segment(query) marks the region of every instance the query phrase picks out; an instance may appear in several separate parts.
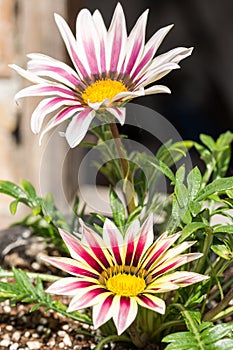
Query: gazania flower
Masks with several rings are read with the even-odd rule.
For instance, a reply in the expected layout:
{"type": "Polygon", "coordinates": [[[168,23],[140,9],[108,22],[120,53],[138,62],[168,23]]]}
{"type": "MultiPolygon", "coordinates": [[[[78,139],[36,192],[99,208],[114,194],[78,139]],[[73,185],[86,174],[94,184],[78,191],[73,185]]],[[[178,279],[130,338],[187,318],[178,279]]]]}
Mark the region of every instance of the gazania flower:
{"type": "Polygon", "coordinates": [[[150,216],[140,229],[139,221],[132,222],[127,231],[124,238],[117,228],[110,220],[106,219],[103,229],[103,238],[83,224],[83,237],[81,241],[68,233],[61,231],[62,236],[68,248],[72,258],[54,257],[42,257],[45,261],[75,276],[63,278],[55,282],[48,288],[47,292],[55,294],[73,296],[68,308],[68,312],[93,306],[93,319],[94,327],[98,328],[112,317],[119,335],[129,327],[136,317],[139,305],[161,314],[165,314],[165,302],[156,295],[205,280],[207,277],[196,273],[184,271],[174,273],[173,270],[191,261],[199,258],[203,254],[196,253],[180,254],[195,242],[184,242],[175,247],[170,248],[180,235],[179,233],[168,236],[167,232],[163,234],[153,243],[153,227],[152,216],[150,216]]]}
{"type": "Polygon", "coordinates": [[[191,54],[192,48],[178,47],[154,58],[156,51],[166,35],[172,27],[172,24],[157,31],[145,45],[145,35],[148,10],[143,13],[128,36],[126,26],[125,17],[121,6],[118,2],[108,31],[100,13],[97,9],[93,15],[86,9],[81,10],[77,18],[76,27],[77,36],[75,38],[64,19],[55,13],[55,19],[75,69],[62,62],[45,55],[34,53],[28,55],[29,59],[27,71],[15,65],[11,65],[17,72],[35,84],[22,90],[16,95],[16,99],[27,96],[40,96],[45,97],[34,110],[31,120],[31,128],[34,133],[39,133],[45,118],[49,116],[50,120],[42,132],[41,137],[49,130],[66,120],[71,119],[65,134],[67,141],[72,148],[78,145],[84,137],[94,117],[106,114],[116,119],[123,125],[125,120],[125,103],[139,96],[160,93],[170,93],[170,89],[165,86],[152,84],[173,70],[179,68],[178,62],[191,54]]]}

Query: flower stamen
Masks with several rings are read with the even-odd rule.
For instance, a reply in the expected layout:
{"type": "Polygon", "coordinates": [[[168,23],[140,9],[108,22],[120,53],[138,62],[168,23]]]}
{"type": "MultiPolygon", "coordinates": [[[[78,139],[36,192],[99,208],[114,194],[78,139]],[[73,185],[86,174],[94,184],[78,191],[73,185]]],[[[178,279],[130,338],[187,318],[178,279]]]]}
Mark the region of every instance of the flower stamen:
{"type": "Polygon", "coordinates": [[[120,81],[108,79],[101,79],[103,80],[98,80],[91,85],[87,87],[83,93],[82,94],[82,98],[85,104],[92,103],[100,102],[105,100],[106,99],[112,100],[113,97],[122,92],[127,92],[128,90],[124,84],[120,81]]]}
{"type": "Polygon", "coordinates": [[[146,287],[146,284],[143,278],[126,274],[124,272],[123,274],[119,273],[120,274],[114,275],[115,276],[109,278],[106,282],[106,287],[112,292],[117,295],[122,296],[131,297],[136,296],[144,291],[146,287]]]}

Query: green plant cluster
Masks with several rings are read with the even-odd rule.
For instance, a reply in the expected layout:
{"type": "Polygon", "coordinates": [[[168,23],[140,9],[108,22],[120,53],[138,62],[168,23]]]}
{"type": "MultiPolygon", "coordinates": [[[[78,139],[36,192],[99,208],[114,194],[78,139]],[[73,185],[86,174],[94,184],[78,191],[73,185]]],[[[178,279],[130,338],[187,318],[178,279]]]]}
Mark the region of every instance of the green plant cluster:
{"type": "MultiPolygon", "coordinates": [[[[231,265],[233,256],[233,217],[231,213],[233,206],[233,176],[229,177],[228,173],[231,157],[231,146],[233,139],[233,132],[222,133],[216,141],[208,135],[200,135],[201,143],[187,141],[174,143],[170,141],[160,147],[154,157],[137,153],[125,154],[129,164],[128,171],[132,180],[134,196],[137,200],[136,210],[127,213],[124,202],[114,186],[122,179],[121,193],[125,193],[124,181],[128,181],[128,176],[123,176],[122,170],[116,147],[113,142],[110,146],[105,142],[112,139],[108,126],[94,128],[94,132],[98,137],[98,144],[83,144],[83,146],[96,147],[106,162],[104,166],[95,164],[111,183],[110,197],[113,219],[123,235],[131,221],[137,217],[143,220],[151,212],[164,218],[157,228],[157,236],[166,230],[170,233],[181,231],[179,243],[189,240],[195,240],[195,245],[189,250],[203,253],[203,257],[183,268],[188,270],[210,276],[208,280],[179,290],[164,294],[167,307],[165,315],[159,315],[152,312],[144,314],[144,309],[139,313],[135,326],[140,338],[136,338],[132,328],[120,337],[113,335],[114,330],[111,326],[102,328],[104,337],[96,349],[102,349],[107,342],[117,341],[132,342],[139,348],[144,348],[149,344],[157,344],[167,350],[203,350],[233,349],[232,324],[225,323],[226,317],[233,314],[233,306],[229,303],[233,299],[232,276],[226,278],[225,274],[231,265]],[[203,170],[201,171],[196,165],[191,171],[181,162],[192,147],[199,155],[203,170]],[[171,187],[171,192],[162,196],[156,190],[159,180],[165,176],[171,187]]],[[[22,187],[7,181],[0,181],[0,192],[15,198],[10,206],[11,213],[15,214],[18,204],[22,203],[29,207],[33,212],[19,223],[28,226],[35,232],[54,244],[58,250],[65,249],[58,232],[58,226],[69,231],[78,226],[78,219],[84,215],[84,208],[79,212],[78,198],[74,205],[73,217],[68,221],[58,210],[49,194],[45,199],[38,197],[32,185],[26,181],[21,181],[22,187]]],[[[0,278],[11,276],[15,281],[11,283],[0,281],[0,300],[9,299],[12,303],[21,302],[34,303],[32,311],[41,306],[55,310],[67,316],[88,324],[92,323],[88,315],[76,313],[68,314],[65,310],[65,306],[53,301],[44,291],[42,283],[47,278],[14,269],[13,272],[0,271],[0,278]]],[[[88,224],[93,225],[101,235],[104,217],[93,212],[88,219],[88,224]]]]}

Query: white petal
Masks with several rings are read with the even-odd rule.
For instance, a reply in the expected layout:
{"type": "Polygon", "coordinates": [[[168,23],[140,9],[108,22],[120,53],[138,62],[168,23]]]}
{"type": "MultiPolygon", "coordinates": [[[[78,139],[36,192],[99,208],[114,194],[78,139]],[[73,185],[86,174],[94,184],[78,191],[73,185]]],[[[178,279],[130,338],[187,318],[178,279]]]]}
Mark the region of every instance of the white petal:
{"type": "Polygon", "coordinates": [[[123,297],[116,295],[115,296],[112,304],[112,308],[114,308],[113,315],[113,319],[117,329],[118,335],[122,334],[133,322],[135,320],[138,310],[138,306],[136,300],[136,298],[130,297],[123,297]]]}
{"type": "Polygon", "coordinates": [[[106,108],[106,112],[107,111],[111,114],[118,120],[121,125],[123,125],[125,121],[126,109],[123,107],[116,107],[114,108],[106,108]]]}
{"type": "Polygon", "coordinates": [[[145,95],[155,94],[160,93],[166,93],[170,94],[171,92],[171,91],[168,87],[161,85],[155,85],[149,88],[145,89],[145,95]]]}
{"type": "Polygon", "coordinates": [[[111,71],[114,72],[119,71],[122,65],[123,61],[125,57],[125,50],[127,39],[127,35],[125,19],[124,13],[122,7],[120,3],[118,3],[115,10],[110,27],[107,34],[106,65],[107,71],[111,71]]]}
{"type": "Polygon", "coordinates": [[[66,130],[66,134],[65,134],[67,141],[69,144],[71,148],[73,148],[77,146],[82,140],[85,136],[92,121],[95,116],[95,111],[90,109],[91,108],[86,108],[71,120],[66,130]]]}
{"type": "Polygon", "coordinates": [[[76,114],[79,114],[82,107],[80,108],[79,106],[75,107],[75,106],[73,107],[67,107],[62,110],[53,117],[46,126],[43,130],[40,136],[39,143],[41,145],[44,135],[53,128],[59,125],[66,120],[70,119],[71,118],[76,114]],[[61,116],[62,114],[62,118],[61,116]]]}
{"type": "Polygon", "coordinates": [[[29,72],[14,64],[12,64],[8,66],[18,73],[18,74],[25,78],[33,83],[38,84],[42,84],[48,82],[46,79],[43,79],[34,74],[29,72]]]}

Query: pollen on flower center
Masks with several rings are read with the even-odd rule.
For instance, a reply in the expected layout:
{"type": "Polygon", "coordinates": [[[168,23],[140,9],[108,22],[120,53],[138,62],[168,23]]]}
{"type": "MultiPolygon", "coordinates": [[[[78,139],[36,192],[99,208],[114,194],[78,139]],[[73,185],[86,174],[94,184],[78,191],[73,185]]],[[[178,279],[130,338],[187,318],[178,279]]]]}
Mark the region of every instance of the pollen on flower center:
{"type": "Polygon", "coordinates": [[[94,83],[86,88],[86,89],[82,94],[82,99],[87,105],[89,101],[91,103],[100,102],[107,98],[111,100],[114,96],[121,92],[125,92],[128,91],[128,90],[124,84],[120,81],[113,80],[109,79],[101,79],[103,80],[98,80],[94,83]]]}
{"type": "Polygon", "coordinates": [[[109,278],[106,282],[106,287],[112,292],[120,296],[125,296],[129,297],[131,296],[135,296],[143,292],[146,286],[146,284],[143,278],[135,276],[136,275],[130,275],[123,273],[124,274],[119,273],[119,274],[113,276],[109,278]]]}

